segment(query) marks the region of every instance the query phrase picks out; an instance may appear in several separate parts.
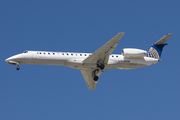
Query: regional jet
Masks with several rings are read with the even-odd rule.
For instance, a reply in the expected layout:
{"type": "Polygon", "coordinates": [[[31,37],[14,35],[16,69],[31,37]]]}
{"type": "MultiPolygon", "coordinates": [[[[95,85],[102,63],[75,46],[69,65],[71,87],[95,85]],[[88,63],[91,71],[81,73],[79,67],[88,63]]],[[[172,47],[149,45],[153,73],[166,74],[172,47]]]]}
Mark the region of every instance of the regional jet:
{"type": "Polygon", "coordinates": [[[51,65],[61,65],[66,66],[72,68],[79,69],[81,73],[84,78],[86,83],[90,90],[94,90],[98,81],[99,77],[103,72],[104,70],[115,69],[113,68],[124,69],[131,69],[143,67],[152,65],[161,61],[161,54],[164,46],[168,44],[165,42],[169,39],[172,34],[167,34],[154,44],[152,45],[148,51],[143,50],[134,48],[126,48],[122,50],[122,54],[112,54],[118,44],[119,41],[125,33],[118,33],[116,36],[109,41],[96,51],[93,53],[84,53],[64,52],[60,52],[38,51],[26,51],[8,58],[4,61],[12,65],[16,65],[18,70],[20,69],[19,64],[30,64],[51,65]]]}

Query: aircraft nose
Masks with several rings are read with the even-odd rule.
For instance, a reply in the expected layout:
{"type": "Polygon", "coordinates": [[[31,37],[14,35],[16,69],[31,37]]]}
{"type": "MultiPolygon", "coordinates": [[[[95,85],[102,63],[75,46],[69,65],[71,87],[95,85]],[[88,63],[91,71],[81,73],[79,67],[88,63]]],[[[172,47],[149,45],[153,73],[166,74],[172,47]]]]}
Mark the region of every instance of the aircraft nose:
{"type": "Polygon", "coordinates": [[[13,60],[14,56],[8,58],[4,61],[8,62],[13,60]]]}
{"type": "Polygon", "coordinates": [[[9,60],[8,57],[5,61],[6,62],[10,61],[9,60]]]}
{"type": "Polygon", "coordinates": [[[22,54],[19,54],[15,55],[6,59],[5,61],[7,62],[12,61],[18,60],[18,59],[22,58],[22,54]]]}

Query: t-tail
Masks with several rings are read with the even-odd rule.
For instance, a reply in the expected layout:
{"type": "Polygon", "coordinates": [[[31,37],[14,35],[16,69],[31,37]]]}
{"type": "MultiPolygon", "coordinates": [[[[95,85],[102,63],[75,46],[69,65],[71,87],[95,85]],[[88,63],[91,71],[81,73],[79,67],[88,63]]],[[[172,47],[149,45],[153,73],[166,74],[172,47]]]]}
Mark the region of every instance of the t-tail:
{"type": "Polygon", "coordinates": [[[147,57],[155,58],[160,60],[161,58],[162,51],[164,46],[167,45],[166,41],[170,38],[172,34],[166,34],[166,35],[161,38],[161,39],[151,46],[147,53],[147,57]]]}

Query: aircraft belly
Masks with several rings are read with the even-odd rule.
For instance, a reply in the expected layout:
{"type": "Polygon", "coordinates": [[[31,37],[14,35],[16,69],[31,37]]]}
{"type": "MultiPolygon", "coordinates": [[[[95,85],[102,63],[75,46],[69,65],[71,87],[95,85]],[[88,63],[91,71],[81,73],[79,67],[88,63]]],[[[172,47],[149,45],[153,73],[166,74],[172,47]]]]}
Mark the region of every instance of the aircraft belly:
{"type": "Polygon", "coordinates": [[[85,69],[83,70],[88,69],[88,70],[91,69],[97,69],[97,65],[95,64],[87,64],[77,63],[73,63],[65,62],[64,66],[65,64],[65,66],[77,69],[85,69]]]}
{"type": "Polygon", "coordinates": [[[105,67],[105,70],[117,68],[120,69],[131,69],[143,67],[148,66],[144,64],[132,63],[118,63],[116,64],[110,64],[105,67]]]}
{"type": "Polygon", "coordinates": [[[123,64],[119,64],[118,69],[133,69],[147,66],[148,65],[136,63],[125,63],[123,64]]]}

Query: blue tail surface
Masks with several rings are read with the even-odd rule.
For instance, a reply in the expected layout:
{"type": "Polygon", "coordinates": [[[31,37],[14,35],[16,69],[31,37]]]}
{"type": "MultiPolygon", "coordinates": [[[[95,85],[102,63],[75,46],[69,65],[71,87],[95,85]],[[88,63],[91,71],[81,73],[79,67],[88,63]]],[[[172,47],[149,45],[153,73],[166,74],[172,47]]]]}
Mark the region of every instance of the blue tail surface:
{"type": "Polygon", "coordinates": [[[157,59],[161,59],[161,57],[162,51],[164,46],[168,44],[166,43],[165,43],[171,36],[173,34],[166,34],[166,35],[161,38],[161,39],[151,46],[147,53],[147,57],[149,57],[157,59]]]}

